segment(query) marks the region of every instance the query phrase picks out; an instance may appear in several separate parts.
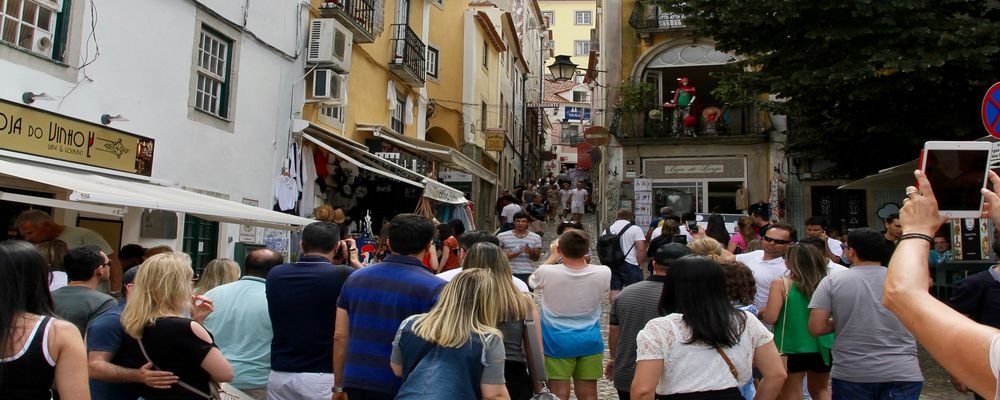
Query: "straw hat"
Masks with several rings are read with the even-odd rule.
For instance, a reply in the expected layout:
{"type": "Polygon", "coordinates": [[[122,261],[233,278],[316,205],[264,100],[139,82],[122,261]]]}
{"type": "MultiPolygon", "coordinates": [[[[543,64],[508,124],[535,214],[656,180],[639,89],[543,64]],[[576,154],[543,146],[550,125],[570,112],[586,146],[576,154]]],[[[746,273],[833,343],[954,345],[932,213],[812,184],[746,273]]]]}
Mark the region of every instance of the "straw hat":
{"type": "Polygon", "coordinates": [[[321,221],[331,221],[334,215],[334,209],[329,205],[324,204],[314,209],[314,219],[321,221]]]}
{"type": "Polygon", "coordinates": [[[346,219],[345,213],[344,213],[343,209],[339,208],[333,210],[332,222],[333,222],[337,224],[341,224],[345,223],[346,219]]]}

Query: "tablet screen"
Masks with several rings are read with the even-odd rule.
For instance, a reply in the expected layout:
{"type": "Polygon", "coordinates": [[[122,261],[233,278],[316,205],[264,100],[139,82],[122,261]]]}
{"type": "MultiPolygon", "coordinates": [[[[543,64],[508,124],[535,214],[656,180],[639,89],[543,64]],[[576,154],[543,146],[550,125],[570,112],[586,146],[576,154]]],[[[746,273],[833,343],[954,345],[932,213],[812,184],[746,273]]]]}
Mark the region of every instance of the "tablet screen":
{"type": "Polygon", "coordinates": [[[925,151],[924,155],[926,164],[924,171],[932,187],[938,203],[938,208],[943,211],[979,211],[982,206],[982,195],[980,191],[983,187],[988,166],[989,150],[953,150],[931,149],[925,151]]]}

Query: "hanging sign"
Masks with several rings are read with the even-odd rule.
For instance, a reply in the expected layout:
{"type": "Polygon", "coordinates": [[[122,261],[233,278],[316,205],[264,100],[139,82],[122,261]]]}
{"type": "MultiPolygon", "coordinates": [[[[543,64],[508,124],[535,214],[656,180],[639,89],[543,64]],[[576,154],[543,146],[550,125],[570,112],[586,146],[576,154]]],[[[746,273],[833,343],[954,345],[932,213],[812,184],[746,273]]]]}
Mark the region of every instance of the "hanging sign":
{"type": "Polygon", "coordinates": [[[485,151],[504,151],[505,137],[504,131],[500,130],[487,130],[487,135],[486,146],[485,151]]]}
{"type": "Polygon", "coordinates": [[[30,107],[0,99],[0,149],[146,176],[151,176],[154,145],[154,140],[108,127],[30,107]]]}
{"type": "Polygon", "coordinates": [[[436,181],[430,179],[426,179],[422,182],[425,184],[423,196],[435,200],[452,204],[465,204],[467,201],[462,192],[436,181]]]}

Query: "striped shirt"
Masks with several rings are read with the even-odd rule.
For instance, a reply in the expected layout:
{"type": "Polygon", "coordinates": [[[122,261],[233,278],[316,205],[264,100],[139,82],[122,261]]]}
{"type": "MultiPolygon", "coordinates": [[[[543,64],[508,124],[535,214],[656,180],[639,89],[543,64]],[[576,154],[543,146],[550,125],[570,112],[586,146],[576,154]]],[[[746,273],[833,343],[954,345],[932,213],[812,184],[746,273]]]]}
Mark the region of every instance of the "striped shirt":
{"type": "Polygon", "coordinates": [[[660,316],[658,310],[659,302],[666,277],[654,275],[644,281],[633,284],[623,289],[615,299],[612,305],[609,317],[609,324],[619,327],[619,338],[616,349],[615,364],[613,378],[614,387],[618,390],[628,392],[635,374],[637,348],[636,339],[638,332],[643,329],[649,320],[660,316]]]}
{"type": "Polygon", "coordinates": [[[436,277],[423,266],[419,259],[410,256],[390,255],[382,262],[353,272],[344,285],[337,304],[338,308],[347,310],[349,318],[349,337],[342,383],[344,387],[378,392],[396,395],[402,382],[390,369],[390,360],[393,339],[402,321],[411,315],[428,312],[435,302],[446,281],[436,277]]]}

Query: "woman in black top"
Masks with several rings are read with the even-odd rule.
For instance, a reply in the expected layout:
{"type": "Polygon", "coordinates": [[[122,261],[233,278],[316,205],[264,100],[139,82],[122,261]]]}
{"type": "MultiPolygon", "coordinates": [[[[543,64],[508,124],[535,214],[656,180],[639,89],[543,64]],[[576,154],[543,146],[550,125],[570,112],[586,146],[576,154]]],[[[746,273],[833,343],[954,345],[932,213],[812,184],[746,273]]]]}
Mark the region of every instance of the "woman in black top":
{"type": "Polygon", "coordinates": [[[211,393],[211,386],[216,382],[232,381],[234,373],[232,368],[215,345],[211,334],[198,322],[212,310],[211,301],[201,296],[192,296],[191,280],[193,275],[190,258],[184,253],[165,253],[152,257],[144,262],[135,279],[133,291],[122,315],[122,323],[127,333],[138,340],[155,369],[170,371],[178,377],[179,381],[168,389],[156,389],[144,387],[143,397],[147,399],[197,399],[211,393]],[[190,303],[193,320],[181,316],[190,303]]]}
{"type": "Polygon", "coordinates": [[[47,400],[52,398],[52,388],[56,389],[63,400],[90,400],[87,378],[87,359],[85,347],[79,330],[71,323],[53,318],[52,299],[48,290],[49,278],[48,264],[32,245],[23,241],[0,241],[0,398],[15,400],[47,400]]]}

